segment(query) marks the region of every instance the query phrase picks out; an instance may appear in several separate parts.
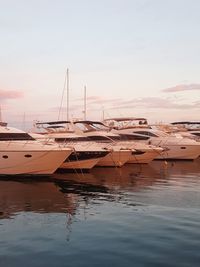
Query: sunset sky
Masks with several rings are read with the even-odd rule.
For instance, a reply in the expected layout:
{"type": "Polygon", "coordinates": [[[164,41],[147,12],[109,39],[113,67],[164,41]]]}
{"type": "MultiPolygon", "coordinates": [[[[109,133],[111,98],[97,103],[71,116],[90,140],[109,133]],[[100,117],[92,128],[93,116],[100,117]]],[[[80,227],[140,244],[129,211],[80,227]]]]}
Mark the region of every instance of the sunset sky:
{"type": "MultiPolygon", "coordinates": [[[[22,125],[23,117],[28,125],[34,120],[57,120],[61,99],[66,69],[69,68],[70,86],[70,116],[75,118],[83,116],[83,104],[84,86],[87,86],[87,109],[88,119],[101,119],[103,110],[106,117],[137,116],[143,116],[153,122],[161,121],[166,122],[181,120],[200,120],[200,36],[199,32],[200,18],[200,1],[196,0],[82,0],[16,0],[0,1],[0,103],[2,111],[3,120],[9,122],[9,125],[22,125]]],[[[66,119],[66,95],[64,98],[62,119],[66,119]]]]}

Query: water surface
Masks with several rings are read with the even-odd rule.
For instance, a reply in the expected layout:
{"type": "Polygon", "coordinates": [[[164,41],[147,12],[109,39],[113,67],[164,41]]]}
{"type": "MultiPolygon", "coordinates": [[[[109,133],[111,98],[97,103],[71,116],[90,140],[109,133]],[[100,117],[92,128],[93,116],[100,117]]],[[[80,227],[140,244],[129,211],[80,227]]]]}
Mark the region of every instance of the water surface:
{"type": "Polygon", "coordinates": [[[57,266],[109,266],[113,265],[118,266],[199,266],[200,258],[200,206],[200,159],[193,162],[181,161],[165,163],[161,161],[154,162],[149,165],[127,165],[120,169],[112,168],[95,168],[89,173],[57,173],[48,178],[20,178],[10,179],[2,177],[0,181],[0,266],[5,267],[27,266],[31,267],[44,266],[52,267],[57,266]]]}

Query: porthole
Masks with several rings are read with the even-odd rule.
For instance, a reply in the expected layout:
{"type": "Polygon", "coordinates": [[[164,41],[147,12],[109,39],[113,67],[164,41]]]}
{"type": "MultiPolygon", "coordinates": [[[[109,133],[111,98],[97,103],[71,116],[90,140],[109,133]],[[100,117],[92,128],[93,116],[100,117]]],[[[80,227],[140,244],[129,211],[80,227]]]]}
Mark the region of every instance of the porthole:
{"type": "Polygon", "coordinates": [[[181,147],[181,149],[186,149],[186,147],[181,147]]]}
{"type": "Polygon", "coordinates": [[[9,157],[7,155],[3,155],[2,158],[7,159],[9,157]]]}
{"type": "Polygon", "coordinates": [[[24,157],[29,158],[33,157],[31,156],[33,155],[27,154],[25,155],[24,156],[24,157]]]}

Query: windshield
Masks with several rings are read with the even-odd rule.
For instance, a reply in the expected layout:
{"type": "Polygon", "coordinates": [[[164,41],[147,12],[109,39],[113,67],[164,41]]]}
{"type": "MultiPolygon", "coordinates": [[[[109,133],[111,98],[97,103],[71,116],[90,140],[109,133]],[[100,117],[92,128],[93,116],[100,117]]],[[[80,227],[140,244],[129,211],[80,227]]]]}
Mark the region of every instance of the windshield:
{"type": "Polygon", "coordinates": [[[146,127],[144,128],[148,127],[148,124],[146,119],[136,119],[134,120],[128,120],[116,121],[114,120],[106,121],[106,123],[109,127],[119,129],[133,128],[138,127],[146,127]]]}
{"type": "Polygon", "coordinates": [[[108,131],[108,127],[107,127],[100,123],[92,123],[92,122],[90,123],[76,122],[76,124],[80,130],[81,129],[84,132],[99,131],[108,131]]]}
{"type": "Polygon", "coordinates": [[[109,128],[103,125],[104,124],[92,123],[92,127],[93,127],[98,131],[108,131],[109,128]]]}
{"type": "Polygon", "coordinates": [[[136,131],[132,132],[135,133],[148,136],[151,137],[164,137],[169,136],[168,134],[162,131],[142,131],[138,130],[140,131],[136,131]]]}

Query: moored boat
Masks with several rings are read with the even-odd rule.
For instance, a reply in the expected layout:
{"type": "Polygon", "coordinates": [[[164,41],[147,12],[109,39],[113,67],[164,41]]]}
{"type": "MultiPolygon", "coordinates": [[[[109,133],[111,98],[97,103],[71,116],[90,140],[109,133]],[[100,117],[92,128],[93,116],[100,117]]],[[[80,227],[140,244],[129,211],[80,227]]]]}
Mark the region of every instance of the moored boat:
{"type": "Polygon", "coordinates": [[[194,140],[180,136],[171,135],[163,131],[154,128],[147,124],[147,120],[140,118],[116,118],[112,119],[106,120],[107,124],[112,128],[112,132],[119,134],[125,134],[136,135],[140,138],[140,142],[157,146],[164,148],[164,151],[159,154],[155,159],[164,159],[162,160],[170,159],[193,160],[199,157],[200,153],[200,143],[194,140]]]}
{"type": "Polygon", "coordinates": [[[48,175],[54,173],[71,153],[72,149],[65,147],[60,147],[59,145],[51,143],[47,143],[43,144],[32,137],[32,136],[25,132],[11,127],[4,126],[0,126],[0,175],[48,175]]]}
{"type": "MultiPolygon", "coordinates": [[[[58,143],[62,146],[69,145],[73,150],[70,156],[66,159],[60,167],[60,169],[90,169],[94,167],[100,160],[110,153],[110,150],[106,148],[103,148],[92,141],[85,136],[76,133],[70,128],[72,124],[68,121],[58,121],[54,122],[41,122],[36,123],[36,130],[38,129],[42,130],[42,135],[38,135],[37,138],[45,142],[45,140],[52,140],[58,143]]],[[[36,134],[31,134],[34,136],[36,134]]]]}

